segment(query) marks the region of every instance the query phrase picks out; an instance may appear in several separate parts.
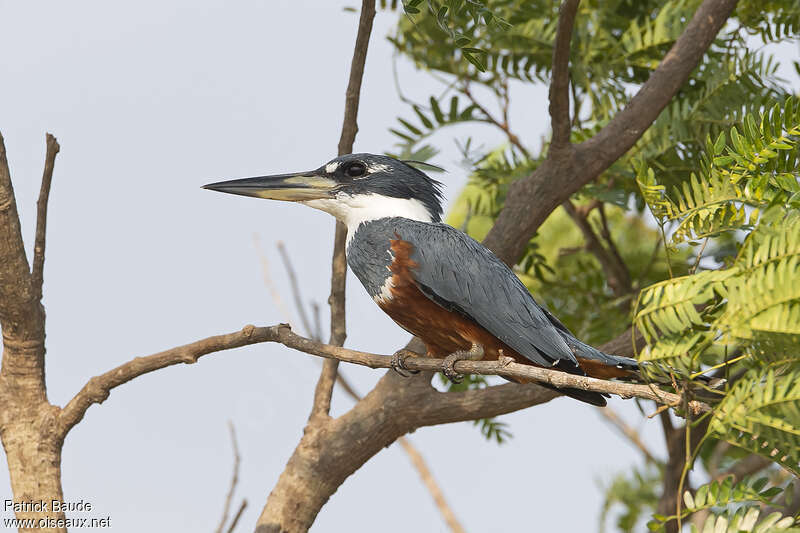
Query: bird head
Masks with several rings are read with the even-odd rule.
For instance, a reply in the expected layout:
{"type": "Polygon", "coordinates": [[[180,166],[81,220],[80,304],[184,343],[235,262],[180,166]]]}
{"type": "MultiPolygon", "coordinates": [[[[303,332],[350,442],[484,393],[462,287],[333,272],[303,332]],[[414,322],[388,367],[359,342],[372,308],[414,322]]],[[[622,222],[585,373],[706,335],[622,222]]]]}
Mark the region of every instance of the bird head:
{"type": "Polygon", "coordinates": [[[388,217],[401,217],[428,222],[437,222],[441,221],[442,205],[441,184],[407,163],[387,156],[362,153],[339,156],[313,171],[239,179],[208,184],[202,188],[216,191],[268,199],[297,202],[328,212],[346,224],[352,233],[361,222],[388,217]]]}

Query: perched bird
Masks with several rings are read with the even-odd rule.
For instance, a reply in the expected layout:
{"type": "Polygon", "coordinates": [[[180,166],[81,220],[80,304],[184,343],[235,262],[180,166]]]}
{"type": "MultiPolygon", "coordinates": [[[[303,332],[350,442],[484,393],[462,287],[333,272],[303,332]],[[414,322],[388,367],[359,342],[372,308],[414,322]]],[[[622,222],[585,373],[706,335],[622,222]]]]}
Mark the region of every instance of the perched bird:
{"type": "MultiPolygon", "coordinates": [[[[459,377],[452,366],[459,360],[495,360],[503,354],[521,363],[556,369],[573,374],[607,378],[636,376],[638,367],[635,360],[606,354],[580,341],[554,316],[537,302],[513,272],[487,248],[464,233],[441,222],[442,204],[441,184],[411,165],[387,156],[361,153],[341,156],[312,171],[232,180],[204,185],[210,190],[254,197],[297,202],[330,213],[347,226],[347,262],[372,298],[398,325],[421,339],[426,346],[428,356],[446,359],[446,375],[454,381],[459,377]]],[[[562,393],[593,405],[604,406],[607,400],[599,393],[576,389],[559,389],[562,393]]],[[[404,356],[399,352],[392,361],[394,369],[403,369],[404,356]]]]}

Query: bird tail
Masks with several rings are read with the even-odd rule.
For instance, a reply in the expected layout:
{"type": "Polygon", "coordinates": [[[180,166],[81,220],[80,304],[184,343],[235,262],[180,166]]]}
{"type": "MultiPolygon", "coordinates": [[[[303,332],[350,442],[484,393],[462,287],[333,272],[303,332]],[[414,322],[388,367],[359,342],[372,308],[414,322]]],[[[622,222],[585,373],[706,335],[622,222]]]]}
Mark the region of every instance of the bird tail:
{"type": "MultiPolygon", "coordinates": [[[[582,370],[589,376],[604,379],[609,379],[613,378],[640,383],[649,383],[654,381],[664,385],[672,385],[671,379],[665,376],[661,377],[655,372],[648,372],[647,377],[643,374],[652,363],[646,362],[639,362],[632,358],[608,354],[601,351],[579,340],[570,334],[562,332],[562,336],[565,340],[577,359],[582,370]]],[[[692,378],[711,388],[719,388],[726,380],[703,375],[692,378]]],[[[689,378],[684,373],[673,369],[672,373],[681,378],[689,378]]]]}

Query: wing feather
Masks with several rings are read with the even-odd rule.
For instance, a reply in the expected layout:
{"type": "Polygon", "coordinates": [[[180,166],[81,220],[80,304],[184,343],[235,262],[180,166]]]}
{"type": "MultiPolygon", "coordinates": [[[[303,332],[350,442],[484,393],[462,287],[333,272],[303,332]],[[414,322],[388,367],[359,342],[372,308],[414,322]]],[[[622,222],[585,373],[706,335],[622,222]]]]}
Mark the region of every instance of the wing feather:
{"type": "Polygon", "coordinates": [[[411,257],[418,265],[413,271],[417,285],[426,296],[438,304],[467,316],[519,353],[538,365],[552,366],[568,362],[577,367],[576,359],[563,337],[515,274],[501,261],[485,247],[465,234],[445,224],[431,224],[406,221],[397,229],[397,236],[413,245],[411,257]]]}

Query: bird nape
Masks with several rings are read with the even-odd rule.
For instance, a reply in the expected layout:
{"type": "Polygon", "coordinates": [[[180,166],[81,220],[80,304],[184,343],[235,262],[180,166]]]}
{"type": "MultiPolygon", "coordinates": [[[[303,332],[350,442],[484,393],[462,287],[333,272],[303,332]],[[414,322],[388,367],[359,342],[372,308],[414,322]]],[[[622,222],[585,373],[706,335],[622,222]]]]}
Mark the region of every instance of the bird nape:
{"type": "MultiPolygon", "coordinates": [[[[521,363],[556,369],[572,374],[603,378],[639,378],[638,365],[634,359],[606,354],[580,341],[550,312],[538,304],[514,273],[488,249],[464,233],[441,222],[442,204],[441,184],[407,163],[387,156],[361,153],[340,156],[313,171],[239,179],[208,184],[204,188],[216,191],[262,198],[297,202],[330,213],[347,226],[347,262],[374,301],[401,327],[424,341],[428,357],[445,358],[445,375],[455,381],[460,378],[453,366],[459,359],[494,360],[503,355],[521,363]]],[[[601,393],[577,389],[558,389],[561,393],[593,405],[604,406],[607,402],[601,393]]],[[[392,366],[402,373],[404,357],[394,357],[392,366]]]]}

